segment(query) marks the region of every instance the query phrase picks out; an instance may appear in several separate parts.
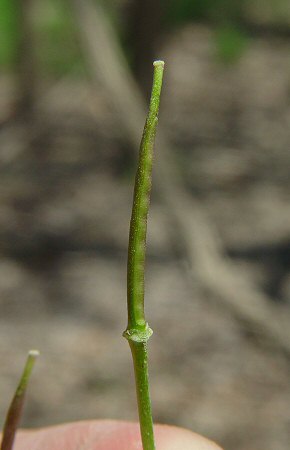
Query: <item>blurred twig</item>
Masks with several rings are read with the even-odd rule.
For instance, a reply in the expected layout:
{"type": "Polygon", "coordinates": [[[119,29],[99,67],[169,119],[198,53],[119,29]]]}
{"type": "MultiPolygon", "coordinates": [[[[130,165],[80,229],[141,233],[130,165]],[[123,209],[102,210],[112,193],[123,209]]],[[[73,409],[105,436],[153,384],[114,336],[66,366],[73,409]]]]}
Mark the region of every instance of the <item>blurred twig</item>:
{"type": "MultiPolygon", "coordinates": [[[[191,277],[197,277],[202,286],[214,299],[218,299],[220,304],[228,309],[241,322],[259,335],[267,339],[268,344],[284,351],[290,357],[290,316],[288,311],[279,309],[276,305],[271,305],[269,300],[260,292],[251,283],[223,254],[223,249],[213,226],[210,222],[202,205],[187,192],[176,170],[173,161],[173,151],[164,133],[160,127],[157,142],[157,153],[161,154],[160,159],[163,163],[158,166],[158,176],[154,182],[167,205],[170,216],[170,221],[174,226],[174,234],[173,241],[182,247],[189,263],[191,277]]],[[[131,74],[121,49],[116,35],[100,2],[93,2],[89,0],[71,0],[79,28],[80,38],[93,81],[102,85],[109,94],[111,101],[120,120],[120,124],[132,144],[137,151],[145,115],[145,108],[141,94],[131,74]]]]}
{"type": "Polygon", "coordinates": [[[156,44],[162,31],[162,22],[163,10],[165,6],[161,0],[133,0],[129,4],[127,13],[129,17],[127,31],[128,42],[132,55],[132,68],[133,70],[139,85],[144,93],[149,97],[151,85],[151,64],[154,59],[156,59],[156,44]]]}

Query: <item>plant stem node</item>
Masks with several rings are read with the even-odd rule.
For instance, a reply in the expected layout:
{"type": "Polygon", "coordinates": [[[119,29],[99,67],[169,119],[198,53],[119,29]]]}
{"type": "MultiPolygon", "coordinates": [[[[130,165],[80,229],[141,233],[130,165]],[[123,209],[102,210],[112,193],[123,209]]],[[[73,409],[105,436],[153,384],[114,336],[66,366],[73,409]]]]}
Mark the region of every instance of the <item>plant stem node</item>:
{"type": "Polygon", "coordinates": [[[123,338],[124,337],[129,341],[131,341],[141,343],[146,343],[149,339],[153,333],[153,331],[149,326],[147,322],[146,325],[145,329],[141,330],[132,328],[130,329],[126,329],[123,334],[123,338]]]}

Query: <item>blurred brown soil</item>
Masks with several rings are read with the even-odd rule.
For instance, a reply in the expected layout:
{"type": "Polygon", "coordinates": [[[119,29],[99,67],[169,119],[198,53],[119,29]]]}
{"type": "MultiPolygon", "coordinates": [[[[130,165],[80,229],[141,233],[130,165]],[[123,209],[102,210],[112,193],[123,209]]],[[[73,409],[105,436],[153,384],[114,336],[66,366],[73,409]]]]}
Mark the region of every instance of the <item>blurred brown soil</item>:
{"type": "MultiPolygon", "coordinates": [[[[0,129],[0,246],[1,361],[0,382],[2,420],[28,349],[36,347],[41,353],[29,392],[23,425],[33,427],[79,419],[96,418],[137,419],[129,345],[120,336],[126,325],[126,250],[134,165],[132,152],[111,109],[109,96],[83,81],[65,80],[49,90],[39,103],[39,111],[33,124],[8,121],[0,129]]],[[[217,60],[213,35],[210,30],[200,27],[189,27],[170,36],[161,52],[168,63],[162,104],[161,123],[176,148],[176,162],[192,195],[201,200],[222,241],[224,252],[279,311],[290,308],[290,151],[290,41],[258,38],[252,41],[236,63],[227,65],[217,60]]],[[[155,420],[189,427],[216,440],[230,450],[288,450],[290,439],[290,359],[232,315],[213,295],[209,298],[198,278],[188,281],[182,257],[174,252],[170,234],[165,225],[168,212],[154,190],[149,224],[146,304],[147,318],[155,332],[150,342],[152,396],[155,420]]],[[[11,94],[10,80],[3,77],[0,81],[2,103],[1,118],[5,117],[11,94]]],[[[160,163],[157,148],[155,178],[160,163]]]]}

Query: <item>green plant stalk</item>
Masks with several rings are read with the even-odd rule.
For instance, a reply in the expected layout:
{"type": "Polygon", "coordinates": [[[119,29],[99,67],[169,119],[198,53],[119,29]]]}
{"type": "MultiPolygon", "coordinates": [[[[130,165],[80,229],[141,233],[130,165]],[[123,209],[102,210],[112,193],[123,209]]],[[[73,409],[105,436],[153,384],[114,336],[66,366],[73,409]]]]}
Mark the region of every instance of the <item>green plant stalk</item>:
{"type": "Polygon", "coordinates": [[[18,385],[11,403],[9,408],[7,414],[3,430],[3,433],[1,445],[1,450],[12,450],[15,437],[16,433],[21,417],[24,403],[26,390],[30,377],[36,359],[40,352],[33,350],[29,351],[24,369],[18,385]]]}
{"type": "Polygon", "coordinates": [[[154,70],[153,83],[148,115],[147,115],[140,147],[139,159],[135,182],[129,238],[128,257],[127,280],[128,324],[124,335],[129,342],[133,358],[140,426],[143,450],[155,450],[152,414],[149,387],[147,341],[153,333],[145,319],[144,308],[144,280],[146,245],[147,221],[150,199],[154,142],[156,131],[164,66],[164,61],[154,61],[154,70]]]}

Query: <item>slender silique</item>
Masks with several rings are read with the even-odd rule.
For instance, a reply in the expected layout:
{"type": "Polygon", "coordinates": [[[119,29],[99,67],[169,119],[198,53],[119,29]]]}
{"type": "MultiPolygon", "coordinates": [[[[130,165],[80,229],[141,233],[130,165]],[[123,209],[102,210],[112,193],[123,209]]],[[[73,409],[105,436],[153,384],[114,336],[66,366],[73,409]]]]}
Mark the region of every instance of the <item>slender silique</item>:
{"type": "Polygon", "coordinates": [[[20,421],[25,398],[25,394],[32,370],[36,359],[39,354],[39,352],[35,350],[31,350],[28,355],[24,369],[18,385],[11,403],[7,414],[3,430],[3,433],[1,445],[1,450],[12,450],[15,437],[18,426],[20,421]]]}
{"type": "Polygon", "coordinates": [[[139,161],[135,181],[132,212],[130,227],[128,255],[127,288],[128,316],[128,326],[123,336],[128,339],[133,357],[139,416],[143,450],[155,450],[152,414],[149,388],[147,342],[152,333],[145,319],[144,310],[144,277],[146,242],[147,222],[150,200],[153,154],[154,142],[157,124],[164,65],[164,61],[156,61],[153,63],[154,69],[153,84],[149,109],[140,146],[139,161]]]}

